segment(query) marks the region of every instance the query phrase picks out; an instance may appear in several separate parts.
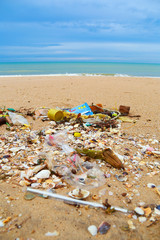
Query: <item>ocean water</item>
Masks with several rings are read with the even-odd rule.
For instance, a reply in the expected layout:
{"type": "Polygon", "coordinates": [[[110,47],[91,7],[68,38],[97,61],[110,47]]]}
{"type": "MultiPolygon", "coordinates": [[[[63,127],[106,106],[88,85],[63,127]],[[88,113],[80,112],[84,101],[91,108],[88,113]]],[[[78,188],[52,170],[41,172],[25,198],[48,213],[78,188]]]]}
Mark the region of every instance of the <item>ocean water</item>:
{"type": "Polygon", "coordinates": [[[76,62],[31,62],[19,63],[0,63],[0,76],[13,76],[36,75],[103,75],[126,76],[130,76],[151,77],[160,77],[160,64],[138,63],[100,63],[76,62]]]}

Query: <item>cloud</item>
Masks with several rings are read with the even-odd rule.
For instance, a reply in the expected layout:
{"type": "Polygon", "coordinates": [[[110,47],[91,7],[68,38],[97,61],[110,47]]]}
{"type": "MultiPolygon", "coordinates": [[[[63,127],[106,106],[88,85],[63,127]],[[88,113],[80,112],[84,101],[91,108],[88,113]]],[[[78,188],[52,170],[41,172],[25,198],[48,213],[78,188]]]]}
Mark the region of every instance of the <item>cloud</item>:
{"type": "Polygon", "coordinates": [[[16,0],[5,0],[0,2],[0,19],[7,21],[13,20],[22,21],[42,21],[40,22],[50,21],[51,22],[68,20],[71,21],[84,20],[91,21],[91,20],[96,22],[98,20],[119,22],[123,23],[127,20],[134,23],[137,22],[142,21],[148,18],[156,20],[156,19],[160,19],[159,11],[160,13],[160,2],[155,0],[136,0],[132,1],[122,0],[114,0],[110,1],[102,0],[97,1],[97,0],[60,0],[22,0],[24,1],[16,0]]]}
{"type": "Polygon", "coordinates": [[[159,26],[160,22],[160,0],[136,0],[132,1],[122,0],[113,0],[111,1],[101,0],[24,0],[6,0],[0,2],[0,52],[9,59],[9,55],[13,57],[21,58],[26,56],[26,59],[33,57],[54,58],[61,56],[61,58],[76,58],[76,53],[78,58],[105,59],[127,59],[127,54],[129,59],[136,59],[136,54],[138,59],[145,58],[158,60],[159,48],[160,30],[159,26]]]}
{"type": "Polygon", "coordinates": [[[146,44],[140,43],[112,42],[103,42],[99,43],[95,42],[66,42],[59,44],[55,44],[52,46],[48,45],[44,46],[33,47],[29,46],[24,46],[18,47],[12,46],[0,47],[1,57],[17,59],[24,59],[28,60],[30,59],[34,60],[39,59],[43,60],[47,58],[53,60],[57,58],[57,60],[65,60],[63,59],[69,60],[82,60],[101,61],[105,60],[109,61],[113,60],[114,61],[127,61],[127,59],[130,61],[137,61],[137,55],[140,62],[144,62],[144,55],[146,58],[145,63],[148,58],[150,62],[154,62],[154,58],[159,63],[160,47],[160,43],[155,44],[147,43],[146,44]]]}

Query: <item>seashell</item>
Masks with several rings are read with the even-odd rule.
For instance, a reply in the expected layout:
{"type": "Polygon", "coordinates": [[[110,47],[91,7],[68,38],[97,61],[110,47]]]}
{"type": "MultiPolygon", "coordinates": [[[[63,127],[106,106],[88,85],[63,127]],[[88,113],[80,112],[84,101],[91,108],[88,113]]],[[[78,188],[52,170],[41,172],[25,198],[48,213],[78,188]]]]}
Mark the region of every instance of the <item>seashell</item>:
{"type": "Polygon", "coordinates": [[[152,153],[156,155],[160,155],[160,151],[152,151],[152,153]]]}
{"type": "Polygon", "coordinates": [[[131,220],[128,220],[128,225],[130,229],[135,230],[136,228],[131,220]]]}
{"type": "Polygon", "coordinates": [[[124,168],[124,167],[121,161],[117,155],[109,148],[105,148],[107,149],[104,149],[102,154],[103,156],[104,161],[105,161],[114,167],[119,169],[124,168]]]}
{"type": "Polygon", "coordinates": [[[80,189],[74,189],[74,190],[68,193],[70,197],[71,196],[72,198],[79,199],[83,199],[87,198],[90,194],[90,192],[86,190],[80,189]]]}
{"type": "Polygon", "coordinates": [[[155,188],[156,186],[156,185],[152,183],[148,183],[147,186],[149,188],[155,188]]]}
{"type": "Polygon", "coordinates": [[[146,217],[139,217],[138,219],[140,223],[144,223],[147,219],[146,217]]]}
{"type": "Polygon", "coordinates": [[[11,176],[14,174],[14,171],[12,170],[8,172],[5,174],[11,176]]]}
{"type": "Polygon", "coordinates": [[[51,172],[48,170],[42,170],[34,176],[37,178],[44,179],[49,178],[51,172]]]}
{"type": "Polygon", "coordinates": [[[43,188],[47,188],[51,189],[55,187],[55,183],[51,182],[53,183],[49,183],[45,181],[42,185],[43,188]]]}
{"type": "Polygon", "coordinates": [[[22,180],[19,182],[20,186],[29,186],[30,184],[31,183],[25,180],[22,180]]]}
{"type": "Polygon", "coordinates": [[[145,202],[141,201],[143,202],[139,202],[138,205],[142,207],[143,206],[145,205],[145,202]]]}
{"type": "Polygon", "coordinates": [[[93,200],[98,200],[100,198],[99,195],[94,194],[92,197],[93,200]]]}
{"type": "Polygon", "coordinates": [[[44,165],[39,165],[33,168],[34,169],[29,168],[26,172],[25,176],[27,177],[25,178],[30,178],[31,177],[45,167],[46,167],[45,163],[44,165]]]}
{"type": "Polygon", "coordinates": [[[52,175],[52,179],[54,183],[62,182],[60,181],[62,180],[58,177],[54,175],[52,175]]]}
{"type": "Polygon", "coordinates": [[[139,215],[144,215],[144,213],[143,209],[139,208],[141,207],[137,207],[133,210],[139,215]]]}
{"type": "Polygon", "coordinates": [[[118,181],[123,182],[127,181],[127,177],[122,175],[115,175],[115,177],[116,177],[118,181]]]}
{"type": "Polygon", "coordinates": [[[32,188],[36,188],[40,186],[40,183],[32,183],[31,186],[32,188]]]}
{"type": "Polygon", "coordinates": [[[142,209],[144,210],[145,216],[149,217],[148,216],[150,215],[152,211],[150,207],[142,209]]]}
{"type": "Polygon", "coordinates": [[[97,227],[94,225],[90,225],[88,228],[88,230],[92,236],[98,235],[97,234],[97,227]]]}
{"type": "Polygon", "coordinates": [[[0,220],[0,227],[4,227],[4,224],[2,220],[0,220]]]}
{"type": "Polygon", "coordinates": [[[4,165],[3,167],[2,165],[2,170],[3,170],[7,171],[11,169],[11,166],[8,166],[4,165]]]}
{"type": "Polygon", "coordinates": [[[156,220],[153,216],[149,219],[151,222],[155,222],[156,220]]]}
{"type": "Polygon", "coordinates": [[[112,226],[110,224],[106,222],[102,222],[98,228],[98,232],[101,234],[106,234],[110,228],[112,226]]]}
{"type": "Polygon", "coordinates": [[[34,174],[35,174],[41,170],[45,167],[47,166],[44,164],[43,165],[39,165],[35,167],[32,169],[33,173],[34,174]]]}
{"type": "Polygon", "coordinates": [[[58,236],[59,234],[59,232],[57,231],[53,231],[55,232],[48,232],[44,235],[47,236],[51,236],[49,237],[54,236],[58,236]]]}
{"type": "Polygon", "coordinates": [[[155,207],[154,212],[155,214],[160,215],[160,205],[159,205],[155,207]]]}

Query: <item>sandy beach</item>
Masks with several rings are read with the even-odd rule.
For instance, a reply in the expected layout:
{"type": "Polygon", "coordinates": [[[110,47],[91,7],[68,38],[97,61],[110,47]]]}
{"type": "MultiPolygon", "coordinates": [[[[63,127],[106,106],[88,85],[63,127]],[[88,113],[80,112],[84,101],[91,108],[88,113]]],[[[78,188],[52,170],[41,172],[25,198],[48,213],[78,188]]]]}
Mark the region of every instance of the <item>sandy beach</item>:
{"type": "MultiPolygon", "coordinates": [[[[84,103],[92,104],[101,103],[105,109],[118,109],[120,105],[130,106],[130,116],[140,115],[140,117],[134,117],[135,123],[122,123],[121,131],[127,139],[130,137],[140,139],[143,145],[149,144],[149,139],[153,139],[160,140],[160,78],[117,77],[93,76],[28,76],[24,77],[0,77],[0,107],[13,108],[17,110],[22,107],[26,108],[49,107],[49,108],[60,107],[71,108],[84,103]],[[146,142],[142,141],[147,138],[146,142]]],[[[140,240],[159,239],[160,234],[160,230],[159,226],[160,216],[157,215],[157,220],[150,226],[151,221],[147,217],[147,221],[143,223],[139,222],[138,217],[133,218],[131,214],[124,214],[119,212],[115,212],[111,214],[106,214],[103,210],[83,207],[77,208],[52,199],[48,199],[37,197],[30,201],[24,200],[24,195],[22,188],[16,180],[12,181],[12,177],[6,180],[0,180],[0,215],[1,219],[11,217],[11,219],[18,218],[18,222],[21,226],[9,231],[3,232],[3,227],[0,228],[0,239],[9,240],[18,238],[22,240],[31,239],[62,239],[66,240],[70,239],[81,240],[93,239],[87,228],[91,225],[99,226],[101,222],[106,221],[111,225],[110,230],[104,235],[99,234],[93,238],[101,240],[105,238],[112,239],[133,239],[140,240]],[[126,228],[129,219],[136,225],[134,230],[126,228]],[[45,233],[57,231],[60,235],[53,237],[45,236],[45,233]]],[[[115,180],[114,174],[122,174],[123,170],[114,170],[105,165],[106,171],[113,171],[112,177],[106,179],[106,183],[101,188],[107,190],[101,199],[96,200],[99,202],[107,198],[110,204],[120,206],[132,210],[137,206],[139,202],[143,202],[151,208],[151,204],[160,205],[160,197],[154,190],[147,187],[147,183],[152,183],[158,186],[160,182],[159,168],[153,165],[153,169],[146,167],[146,162],[160,162],[160,158],[152,156],[145,155],[142,160],[144,164],[134,166],[142,177],[135,181],[134,175],[127,165],[127,170],[130,185],[133,182],[132,188],[126,186],[125,183],[115,180]],[[128,193],[133,191],[134,195],[131,203],[125,203],[122,193],[128,193]],[[109,195],[109,191],[113,192],[113,195],[109,195]],[[135,195],[137,190],[139,194],[135,195]],[[153,174],[149,173],[156,172],[153,174]]],[[[31,123],[32,130],[37,130],[45,128],[50,123],[28,118],[31,123]]],[[[0,139],[7,133],[5,124],[0,127],[0,139]]],[[[133,156],[140,149],[128,144],[125,148],[131,149],[133,156]]],[[[57,193],[67,195],[70,188],[65,189],[56,189],[57,193]]],[[[98,189],[92,189],[92,194],[98,194],[98,189]]],[[[117,153],[124,154],[118,146],[117,153]]],[[[151,147],[158,149],[158,144],[151,147]]],[[[93,201],[91,197],[88,201],[93,201]]],[[[2,152],[0,156],[2,160],[2,152]]],[[[137,157],[136,161],[140,161],[137,157]]],[[[2,170],[0,168],[0,175],[2,170]]]]}

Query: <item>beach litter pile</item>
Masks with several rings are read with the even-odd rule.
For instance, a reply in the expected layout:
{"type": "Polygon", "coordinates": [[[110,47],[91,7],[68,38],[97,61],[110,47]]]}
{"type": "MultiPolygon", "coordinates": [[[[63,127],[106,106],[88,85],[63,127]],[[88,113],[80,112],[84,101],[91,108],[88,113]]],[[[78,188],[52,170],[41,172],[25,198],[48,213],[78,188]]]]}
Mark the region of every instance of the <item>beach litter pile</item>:
{"type": "MultiPolygon", "coordinates": [[[[32,201],[37,195],[46,198],[50,197],[61,200],[66,204],[77,207],[84,205],[90,207],[99,208],[106,214],[112,214],[117,211],[122,213],[126,218],[127,225],[119,227],[125,231],[131,231],[136,229],[138,224],[144,224],[148,227],[160,221],[160,183],[155,181],[155,177],[160,173],[160,152],[158,148],[159,140],[141,135],[134,137],[130,136],[123,132],[122,127],[123,122],[134,122],[133,116],[129,117],[129,113],[130,107],[124,106],[119,106],[119,111],[104,109],[101,104],[91,105],[91,107],[86,103],[72,109],[58,108],[53,109],[49,108],[25,109],[21,108],[18,112],[11,108],[1,108],[0,124],[6,124],[7,131],[0,135],[0,181],[15,185],[21,186],[24,191],[24,200],[32,201]],[[32,121],[36,121],[40,119],[46,124],[44,128],[36,130],[32,129],[32,121]],[[151,192],[155,197],[155,202],[149,202],[146,194],[151,192]],[[146,177],[150,177],[150,181],[146,182],[146,177]]],[[[98,234],[106,234],[111,227],[108,216],[108,222],[102,222],[98,228],[94,225],[88,226],[88,232],[94,236],[98,234]]],[[[10,229],[8,224],[12,219],[7,220],[2,217],[0,220],[0,232],[4,232],[10,229]]],[[[137,114],[136,118],[141,117],[137,114]]]]}

